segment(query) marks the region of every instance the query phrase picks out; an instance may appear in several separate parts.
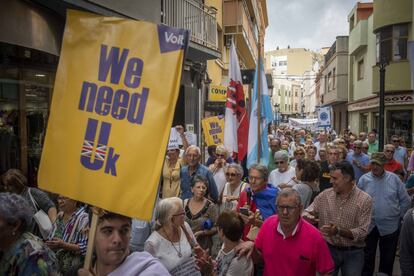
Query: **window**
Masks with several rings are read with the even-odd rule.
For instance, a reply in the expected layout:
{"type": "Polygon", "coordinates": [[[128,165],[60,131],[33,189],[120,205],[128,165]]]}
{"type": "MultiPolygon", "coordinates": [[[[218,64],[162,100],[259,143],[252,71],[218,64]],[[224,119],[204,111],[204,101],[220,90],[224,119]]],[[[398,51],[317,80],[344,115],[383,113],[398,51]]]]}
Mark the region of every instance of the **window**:
{"type": "Polygon", "coordinates": [[[328,76],[328,92],[332,90],[332,72],[329,72],[327,78],[328,76]]]}
{"type": "Polygon", "coordinates": [[[360,80],[364,78],[364,61],[362,58],[359,62],[358,60],[357,69],[357,79],[360,80]]]}
{"type": "Polygon", "coordinates": [[[299,96],[298,95],[298,92],[296,88],[295,90],[295,97],[299,96]]]}
{"type": "Polygon", "coordinates": [[[299,104],[295,103],[295,111],[298,111],[298,105],[299,104]]]}
{"type": "Polygon", "coordinates": [[[278,91],[278,96],[281,96],[281,93],[279,88],[278,91]]]}
{"type": "Polygon", "coordinates": [[[336,68],[333,68],[332,75],[333,80],[332,83],[332,89],[335,89],[336,85],[336,68]]]}
{"type": "Polygon", "coordinates": [[[380,57],[384,57],[388,61],[393,61],[406,60],[407,58],[408,27],[408,24],[403,24],[399,25],[395,25],[386,27],[379,30],[376,34],[376,54],[377,62],[380,62],[380,57]]]}
{"type": "Polygon", "coordinates": [[[285,111],[287,111],[287,104],[285,104],[285,111]]]}

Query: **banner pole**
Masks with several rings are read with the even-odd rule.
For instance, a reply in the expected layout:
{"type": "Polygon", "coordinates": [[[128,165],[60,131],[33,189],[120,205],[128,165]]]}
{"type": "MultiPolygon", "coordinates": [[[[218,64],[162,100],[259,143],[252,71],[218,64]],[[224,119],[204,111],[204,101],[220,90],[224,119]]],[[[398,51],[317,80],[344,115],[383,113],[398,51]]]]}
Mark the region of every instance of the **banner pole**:
{"type": "Polygon", "coordinates": [[[88,235],[88,242],[86,254],[83,268],[88,270],[89,271],[90,271],[92,264],[92,257],[95,240],[96,231],[97,229],[98,216],[93,210],[92,215],[92,219],[89,232],[88,235]]]}
{"type": "Polygon", "coordinates": [[[257,65],[258,71],[258,75],[257,82],[258,80],[257,86],[258,84],[257,99],[257,104],[258,104],[257,108],[258,130],[257,137],[258,143],[257,141],[258,146],[257,163],[260,163],[261,156],[261,134],[260,136],[261,130],[261,81],[261,44],[260,40],[261,36],[259,33],[258,52],[258,67],[257,65]]]}

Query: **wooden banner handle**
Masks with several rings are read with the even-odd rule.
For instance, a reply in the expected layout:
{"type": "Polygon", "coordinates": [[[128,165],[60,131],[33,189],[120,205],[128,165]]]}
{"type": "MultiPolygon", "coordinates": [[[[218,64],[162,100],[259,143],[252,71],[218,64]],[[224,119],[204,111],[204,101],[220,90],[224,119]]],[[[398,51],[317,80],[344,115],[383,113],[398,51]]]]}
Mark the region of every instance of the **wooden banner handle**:
{"type": "Polygon", "coordinates": [[[95,239],[96,232],[98,219],[98,215],[93,212],[92,213],[92,219],[89,232],[88,235],[88,242],[86,254],[83,268],[88,270],[89,271],[90,271],[92,263],[92,257],[95,239]]]}

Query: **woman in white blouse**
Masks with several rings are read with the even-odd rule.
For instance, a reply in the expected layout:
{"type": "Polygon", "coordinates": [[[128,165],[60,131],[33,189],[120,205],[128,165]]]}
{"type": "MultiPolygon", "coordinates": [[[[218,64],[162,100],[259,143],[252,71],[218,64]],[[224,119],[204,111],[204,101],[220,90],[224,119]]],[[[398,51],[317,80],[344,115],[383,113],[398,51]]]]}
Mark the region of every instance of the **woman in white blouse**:
{"type": "Polygon", "coordinates": [[[183,276],[184,275],[200,275],[199,271],[197,270],[193,253],[193,248],[197,246],[194,235],[192,232],[190,227],[184,220],[185,213],[183,207],[183,203],[181,199],[176,197],[172,197],[161,200],[158,204],[156,211],[156,221],[155,230],[150,236],[145,243],[145,250],[160,260],[163,265],[167,268],[171,275],[183,276]]]}
{"type": "Polygon", "coordinates": [[[225,173],[227,181],[224,188],[221,201],[222,203],[221,207],[221,211],[226,209],[229,210],[235,210],[241,193],[244,190],[250,185],[242,181],[243,173],[243,169],[240,165],[236,163],[232,163],[227,166],[225,173]]]}

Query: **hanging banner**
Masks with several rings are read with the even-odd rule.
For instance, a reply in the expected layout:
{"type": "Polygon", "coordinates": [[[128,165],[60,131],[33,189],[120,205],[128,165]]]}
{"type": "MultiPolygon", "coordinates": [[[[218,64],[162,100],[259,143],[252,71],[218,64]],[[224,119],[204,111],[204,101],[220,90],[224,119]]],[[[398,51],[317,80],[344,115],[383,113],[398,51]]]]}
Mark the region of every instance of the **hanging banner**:
{"type": "Polygon", "coordinates": [[[320,107],[317,112],[318,112],[318,119],[319,127],[331,127],[331,107],[327,106],[328,107],[320,107]]]}
{"type": "Polygon", "coordinates": [[[213,116],[215,117],[210,117],[202,120],[202,125],[205,141],[207,145],[207,146],[216,145],[223,145],[224,141],[224,118],[221,118],[217,116],[213,116]]]}
{"type": "Polygon", "coordinates": [[[214,85],[210,85],[209,93],[208,95],[208,99],[209,101],[222,102],[226,102],[227,98],[227,87],[225,86],[214,85]]]}
{"type": "Polygon", "coordinates": [[[51,109],[41,161],[38,182],[40,188],[117,213],[145,220],[150,220],[156,196],[161,169],[165,155],[176,101],[178,96],[184,53],[188,43],[188,30],[178,29],[146,22],[112,17],[105,17],[77,11],[68,11],[60,59],[54,89],[51,109]]]}

